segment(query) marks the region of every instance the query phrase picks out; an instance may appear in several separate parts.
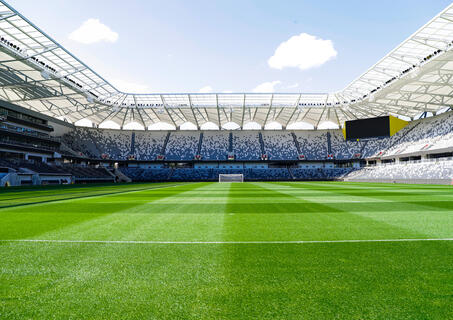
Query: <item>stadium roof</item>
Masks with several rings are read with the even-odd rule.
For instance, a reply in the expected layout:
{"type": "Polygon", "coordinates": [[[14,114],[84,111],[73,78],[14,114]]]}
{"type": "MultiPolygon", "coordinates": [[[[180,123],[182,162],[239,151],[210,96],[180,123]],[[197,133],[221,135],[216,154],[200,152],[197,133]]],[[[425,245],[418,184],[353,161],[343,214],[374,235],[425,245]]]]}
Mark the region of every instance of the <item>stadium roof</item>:
{"type": "Polygon", "coordinates": [[[0,0],[0,98],[47,115],[72,122],[87,118],[97,125],[111,119],[122,127],[131,122],[137,122],[145,127],[164,121],[177,127],[189,121],[198,127],[210,121],[221,127],[229,122],[235,122],[242,128],[246,122],[256,122],[263,127],[271,122],[279,122],[283,127],[300,122],[307,122],[316,128],[326,120],[342,126],[343,121],[391,114],[412,119],[426,112],[435,112],[453,106],[453,53],[452,49],[453,33],[453,3],[341,91],[327,94],[283,93],[167,93],[137,94],[121,92],[6,3],[0,0]]]}

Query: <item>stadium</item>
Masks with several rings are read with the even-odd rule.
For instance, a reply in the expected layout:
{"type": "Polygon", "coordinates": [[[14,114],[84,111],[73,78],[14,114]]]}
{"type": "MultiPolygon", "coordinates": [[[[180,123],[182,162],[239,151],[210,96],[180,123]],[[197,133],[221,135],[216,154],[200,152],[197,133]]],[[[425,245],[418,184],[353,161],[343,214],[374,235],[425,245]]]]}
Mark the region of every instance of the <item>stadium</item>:
{"type": "Polygon", "coordinates": [[[453,5],[448,6],[339,92],[325,93],[244,92],[170,93],[127,93],[118,89],[5,1],[0,0],[0,318],[5,319],[201,319],[453,319],[453,109],[453,5]]]}

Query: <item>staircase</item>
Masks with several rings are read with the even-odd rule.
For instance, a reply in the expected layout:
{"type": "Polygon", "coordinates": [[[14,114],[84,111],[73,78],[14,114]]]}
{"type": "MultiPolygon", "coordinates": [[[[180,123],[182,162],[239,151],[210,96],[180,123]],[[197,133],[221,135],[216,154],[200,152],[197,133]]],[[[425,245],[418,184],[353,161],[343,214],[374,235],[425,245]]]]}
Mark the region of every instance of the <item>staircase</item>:
{"type": "Polygon", "coordinates": [[[229,134],[229,145],[228,152],[231,153],[233,152],[233,134],[231,131],[229,134]]]}
{"type": "Polygon", "coordinates": [[[302,154],[299,142],[297,139],[297,138],[294,132],[291,133],[291,134],[297,150],[298,154],[300,155],[302,154]]]}
{"type": "Polygon", "coordinates": [[[89,130],[87,130],[87,133],[90,138],[90,139],[94,146],[96,151],[98,152],[98,156],[97,154],[96,157],[100,158],[100,156],[104,153],[98,145],[96,141],[96,140],[91,133],[91,131],[89,130]]]}
{"type": "Polygon", "coordinates": [[[99,169],[104,169],[107,174],[114,178],[114,181],[117,182],[117,181],[116,177],[117,178],[116,174],[107,168],[105,167],[99,167],[99,169]]]}
{"type": "Polygon", "coordinates": [[[330,132],[327,132],[327,140],[328,154],[332,154],[331,140],[331,136],[330,132]]]}
{"type": "Polygon", "coordinates": [[[164,143],[162,147],[161,152],[160,154],[163,155],[165,155],[166,151],[166,149],[170,136],[171,132],[168,132],[164,141],[164,143]]]}
{"type": "Polygon", "coordinates": [[[363,152],[366,146],[369,141],[370,140],[367,140],[361,143],[361,147],[359,152],[361,156],[360,156],[362,159],[363,152]]]}
{"type": "Polygon", "coordinates": [[[131,139],[131,154],[134,155],[135,153],[135,132],[132,132],[131,139]]]}
{"type": "Polygon", "coordinates": [[[197,149],[196,155],[201,155],[201,150],[203,139],[203,132],[200,132],[200,133],[197,149]]]}
{"type": "Polygon", "coordinates": [[[115,174],[116,180],[116,181],[121,182],[132,182],[132,179],[128,177],[123,173],[119,170],[115,168],[113,171],[114,176],[115,174]]]}
{"type": "Polygon", "coordinates": [[[265,149],[265,147],[263,137],[261,132],[259,132],[259,141],[261,149],[261,153],[262,155],[266,154],[265,149]]]}

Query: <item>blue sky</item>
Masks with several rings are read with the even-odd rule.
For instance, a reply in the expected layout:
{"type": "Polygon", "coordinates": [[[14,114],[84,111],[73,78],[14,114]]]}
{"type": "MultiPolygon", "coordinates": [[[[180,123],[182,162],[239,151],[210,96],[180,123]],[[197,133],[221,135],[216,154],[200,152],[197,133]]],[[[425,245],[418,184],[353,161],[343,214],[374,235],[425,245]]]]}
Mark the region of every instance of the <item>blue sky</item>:
{"type": "Polygon", "coordinates": [[[447,6],[451,2],[442,0],[324,1],[275,1],[259,0],[253,1],[163,0],[131,0],[127,1],[111,0],[64,0],[8,0],[10,4],[48,34],[121,90],[132,92],[240,92],[264,91],[285,92],[331,92],[341,89],[367,69],[447,6]]]}

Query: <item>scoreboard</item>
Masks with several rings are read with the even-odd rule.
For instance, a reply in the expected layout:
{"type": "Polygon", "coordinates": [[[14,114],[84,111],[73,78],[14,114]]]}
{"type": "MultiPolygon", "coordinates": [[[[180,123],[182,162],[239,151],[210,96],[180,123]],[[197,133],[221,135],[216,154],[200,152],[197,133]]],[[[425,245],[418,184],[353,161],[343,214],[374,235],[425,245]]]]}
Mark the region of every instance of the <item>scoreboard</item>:
{"type": "Polygon", "coordinates": [[[380,117],[347,121],[345,123],[343,130],[344,135],[346,140],[355,139],[359,139],[375,137],[388,137],[394,134],[400,130],[408,124],[408,122],[392,116],[383,116],[385,117],[380,117]]]}

